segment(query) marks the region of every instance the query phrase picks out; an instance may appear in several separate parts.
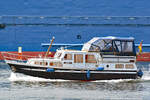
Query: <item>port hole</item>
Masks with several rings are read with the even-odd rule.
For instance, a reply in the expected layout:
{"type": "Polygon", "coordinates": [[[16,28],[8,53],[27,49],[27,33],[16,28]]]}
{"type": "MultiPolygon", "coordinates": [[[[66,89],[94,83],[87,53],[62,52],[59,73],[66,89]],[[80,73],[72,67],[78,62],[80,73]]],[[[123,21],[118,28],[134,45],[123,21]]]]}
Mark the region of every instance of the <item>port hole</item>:
{"type": "Polygon", "coordinates": [[[106,65],[107,69],[109,66],[110,65],[106,65]]]}

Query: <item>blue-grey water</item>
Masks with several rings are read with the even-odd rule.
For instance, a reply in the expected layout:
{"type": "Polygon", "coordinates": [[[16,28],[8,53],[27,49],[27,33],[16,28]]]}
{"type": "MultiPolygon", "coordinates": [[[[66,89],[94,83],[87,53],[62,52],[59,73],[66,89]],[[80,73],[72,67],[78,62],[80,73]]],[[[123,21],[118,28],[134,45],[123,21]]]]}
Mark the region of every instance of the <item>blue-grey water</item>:
{"type": "Polygon", "coordinates": [[[138,63],[138,67],[142,68],[143,72],[144,70],[144,75],[142,79],[134,80],[108,80],[89,82],[72,81],[56,80],[51,80],[43,79],[35,77],[27,76],[19,74],[12,73],[9,68],[7,64],[1,64],[0,71],[0,100],[51,100],[101,100],[99,99],[106,100],[149,100],[150,96],[150,73],[149,69],[146,69],[149,67],[149,63],[138,63]],[[142,64],[143,66],[140,65],[142,64]]]}
{"type": "MultiPolygon", "coordinates": [[[[47,49],[43,47],[42,48],[41,43],[49,43],[52,36],[55,36],[55,40],[54,43],[66,43],[78,44],[86,42],[93,37],[109,36],[126,37],[135,37],[135,43],[139,43],[142,39],[144,44],[150,44],[149,40],[150,34],[149,35],[150,29],[150,9],[149,11],[150,4],[148,0],[127,0],[123,1],[119,0],[112,1],[108,0],[96,0],[98,1],[87,0],[83,1],[79,0],[42,0],[37,2],[36,0],[12,0],[14,1],[6,0],[2,0],[0,3],[0,24],[4,24],[7,26],[3,29],[0,29],[0,51],[17,51],[18,46],[22,46],[24,51],[44,51],[47,49]]],[[[150,51],[149,48],[144,48],[144,51],[150,51]]]]}

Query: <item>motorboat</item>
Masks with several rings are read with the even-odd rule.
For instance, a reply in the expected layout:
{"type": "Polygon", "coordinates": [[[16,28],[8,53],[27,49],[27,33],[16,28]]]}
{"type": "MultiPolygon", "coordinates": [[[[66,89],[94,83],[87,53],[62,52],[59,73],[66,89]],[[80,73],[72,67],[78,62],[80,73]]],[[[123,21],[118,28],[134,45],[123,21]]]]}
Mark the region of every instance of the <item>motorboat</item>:
{"type": "MultiPolygon", "coordinates": [[[[27,75],[48,79],[55,79],[74,80],[89,81],[102,80],[123,79],[134,79],[141,78],[143,74],[142,70],[137,69],[136,62],[136,52],[135,48],[134,39],[133,37],[117,37],[109,36],[107,37],[95,37],[83,45],[82,50],[72,50],[65,48],[61,47],[61,48],[56,50],[54,57],[47,57],[49,50],[45,53],[47,54],[43,57],[29,58],[26,61],[19,59],[23,57],[23,55],[17,55],[19,56],[17,60],[15,56],[14,60],[7,59],[9,58],[7,52],[3,52],[3,56],[5,60],[5,61],[10,67],[13,72],[17,73],[21,73],[27,75]]],[[[49,49],[50,49],[51,45],[50,45],[49,49]]]]}

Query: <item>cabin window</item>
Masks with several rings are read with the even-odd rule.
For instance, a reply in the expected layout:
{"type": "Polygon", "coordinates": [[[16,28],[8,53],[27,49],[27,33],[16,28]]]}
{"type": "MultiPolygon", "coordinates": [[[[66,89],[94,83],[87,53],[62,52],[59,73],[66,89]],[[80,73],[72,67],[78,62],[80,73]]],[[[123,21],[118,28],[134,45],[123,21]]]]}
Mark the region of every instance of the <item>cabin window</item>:
{"type": "Polygon", "coordinates": [[[96,63],[96,60],[94,55],[86,55],[85,58],[85,62],[88,63],[96,63]]]}
{"type": "Polygon", "coordinates": [[[65,54],[64,59],[65,60],[72,60],[72,54],[65,54]]]}
{"type": "Polygon", "coordinates": [[[112,51],[117,52],[121,52],[121,47],[122,49],[121,45],[121,41],[114,41],[113,47],[115,48],[113,48],[114,50],[112,51]]]}
{"type": "Polygon", "coordinates": [[[49,64],[47,62],[43,62],[43,65],[46,66],[49,64]]]}
{"type": "Polygon", "coordinates": [[[46,62],[40,62],[36,63],[42,65],[47,66],[49,64],[46,62]]]}
{"type": "Polygon", "coordinates": [[[81,54],[75,54],[74,57],[74,63],[83,63],[83,55],[81,54]]]}
{"type": "Polygon", "coordinates": [[[40,65],[42,65],[42,62],[40,62],[40,65]]]}
{"type": "Polygon", "coordinates": [[[62,63],[60,62],[50,62],[49,65],[52,66],[61,67],[62,65],[62,63]]]}
{"type": "Polygon", "coordinates": [[[36,61],[35,64],[38,65],[39,65],[39,62],[36,61]]]}
{"type": "Polygon", "coordinates": [[[53,62],[50,62],[49,65],[52,66],[53,66],[53,62]]]}
{"type": "Polygon", "coordinates": [[[117,64],[116,63],[115,68],[124,68],[124,65],[122,64],[117,64]]]}
{"type": "Polygon", "coordinates": [[[132,52],[133,50],[133,42],[122,42],[122,51],[125,52],[132,52]]]}
{"type": "Polygon", "coordinates": [[[37,65],[42,65],[47,66],[49,64],[46,62],[40,62],[37,61],[33,63],[37,65]]]}
{"type": "Polygon", "coordinates": [[[113,52],[113,49],[112,40],[103,40],[100,45],[100,50],[101,48],[102,52],[113,52]]]}
{"type": "Polygon", "coordinates": [[[127,69],[133,69],[134,67],[134,65],[132,64],[126,64],[125,67],[127,69]]]}
{"type": "Polygon", "coordinates": [[[62,67],[62,63],[60,62],[55,62],[54,61],[53,66],[59,67],[62,67]]]}

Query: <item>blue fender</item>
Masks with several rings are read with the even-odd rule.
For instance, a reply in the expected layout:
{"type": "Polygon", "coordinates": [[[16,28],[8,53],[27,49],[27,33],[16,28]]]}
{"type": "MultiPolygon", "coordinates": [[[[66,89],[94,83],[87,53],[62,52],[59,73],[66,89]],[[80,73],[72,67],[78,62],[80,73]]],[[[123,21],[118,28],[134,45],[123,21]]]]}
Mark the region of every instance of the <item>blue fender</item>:
{"type": "Polygon", "coordinates": [[[100,71],[104,70],[104,67],[98,67],[95,69],[100,71]]]}
{"type": "Polygon", "coordinates": [[[143,73],[141,69],[139,69],[138,73],[137,71],[137,76],[142,77],[143,75],[143,73]]]}
{"type": "Polygon", "coordinates": [[[53,68],[47,68],[46,72],[54,72],[56,70],[53,68]]]}
{"type": "Polygon", "coordinates": [[[90,77],[90,70],[87,70],[87,79],[91,78],[90,77]]]}

